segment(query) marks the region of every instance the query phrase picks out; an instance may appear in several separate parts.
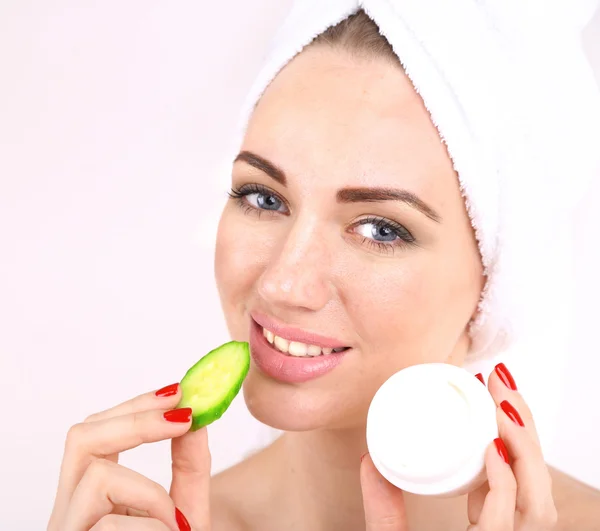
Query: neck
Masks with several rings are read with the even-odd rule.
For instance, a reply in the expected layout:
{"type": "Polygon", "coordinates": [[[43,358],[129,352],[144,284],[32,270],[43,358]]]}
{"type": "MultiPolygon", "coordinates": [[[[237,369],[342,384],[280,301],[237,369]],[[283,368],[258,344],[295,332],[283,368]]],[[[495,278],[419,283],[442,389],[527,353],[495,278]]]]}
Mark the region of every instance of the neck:
{"type": "Polygon", "coordinates": [[[305,529],[318,530],[342,529],[350,531],[364,528],[364,519],[361,490],[359,477],[360,457],[366,452],[365,429],[361,428],[342,430],[319,430],[304,432],[286,432],[272,447],[274,463],[279,463],[276,473],[279,477],[281,503],[287,512],[287,521],[303,521],[305,529]]]}
{"type": "MultiPolygon", "coordinates": [[[[267,451],[274,483],[275,501],[280,518],[278,529],[286,529],[290,522],[303,522],[303,529],[318,531],[341,529],[348,531],[364,531],[365,527],[361,486],[359,473],[360,458],[366,451],[365,426],[356,429],[338,430],[319,430],[304,432],[285,432],[267,451]]],[[[453,526],[443,524],[457,519],[462,522],[466,499],[434,499],[405,493],[404,497],[410,529],[448,529],[453,526]]]]}

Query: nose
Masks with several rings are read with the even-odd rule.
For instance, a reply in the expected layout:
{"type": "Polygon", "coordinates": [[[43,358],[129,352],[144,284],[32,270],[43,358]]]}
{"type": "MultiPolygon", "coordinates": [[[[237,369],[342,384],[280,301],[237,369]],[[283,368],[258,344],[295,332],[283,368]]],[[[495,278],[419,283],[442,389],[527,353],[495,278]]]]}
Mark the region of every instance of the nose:
{"type": "Polygon", "coordinates": [[[330,252],[324,235],[315,229],[298,223],[283,236],[284,240],[275,245],[268,257],[269,261],[263,273],[258,280],[258,293],[268,304],[289,309],[301,309],[315,311],[322,309],[328,303],[333,291],[329,275],[330,269],[330,252]]]}

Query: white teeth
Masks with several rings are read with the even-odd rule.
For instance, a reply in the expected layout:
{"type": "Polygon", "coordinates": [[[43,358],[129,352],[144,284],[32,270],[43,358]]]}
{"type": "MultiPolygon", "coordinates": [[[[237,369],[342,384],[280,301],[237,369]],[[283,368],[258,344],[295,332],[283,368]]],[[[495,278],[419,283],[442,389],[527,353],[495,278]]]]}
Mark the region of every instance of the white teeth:
{"type": "Polygon", "coordinates": [[[308,345],[307,353],[308,355],[313,357],[318,356],[320,355],[322,351],[321,347],[316,346],[314,345],[310,345],[309,347],[308,345]]]}
{"type": "Polygon", "coordinates": [[[263,334],[269,343],[274,345],[278,350],[291,356],[304,357],[308,356],[313,357],[321,355],[326,355],[343,350],[343,348],[338,349],[322,348],[315,345],[308,345],[300,342],[290,341],[275,335],[273,332],[263,328],[263,334]]]}
{"type": "Polygon", "coordinates": [[[293,341],[289,343],[288,351],[290,355],[297,356],[306,356],[307,354],[308,346],[305,344],[298,342],[293,341]]]}
{"type": "Polygon", "coordinates": [[[274,343],[277,349],[285,353],[288,353],[289,345],[289,341],[278,336],[274,336],[274,343]]]}

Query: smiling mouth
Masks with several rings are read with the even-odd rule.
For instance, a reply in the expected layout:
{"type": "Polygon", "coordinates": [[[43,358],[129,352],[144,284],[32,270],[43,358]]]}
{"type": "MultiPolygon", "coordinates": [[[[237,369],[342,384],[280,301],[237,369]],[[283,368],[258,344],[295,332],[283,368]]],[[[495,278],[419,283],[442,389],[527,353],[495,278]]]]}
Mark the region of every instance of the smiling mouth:
{"type": "Polygon", "coordinates": [[[260,327],[263,335],[269,344],[273,346],[274,349],[284,354],[295,357],[311,357],[326,356],[348,350],[350,347],[329,348],[316,345],[310,345],[305,343],[289,340],[276,335],[272,332],[264,327],[260,327]]]}

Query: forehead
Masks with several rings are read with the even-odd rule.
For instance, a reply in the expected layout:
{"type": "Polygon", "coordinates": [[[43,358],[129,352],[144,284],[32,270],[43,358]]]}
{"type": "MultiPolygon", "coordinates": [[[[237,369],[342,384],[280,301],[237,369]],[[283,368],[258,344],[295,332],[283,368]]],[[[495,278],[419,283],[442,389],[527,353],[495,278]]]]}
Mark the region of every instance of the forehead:
{"type": "Polygon", "coordinates": [[[309,47],[288,64],[275,78],[263,94],[249,122],[243,148],[259,153],[283,168],[293,181],[296,176],[322,180],[326,174],[328,183],[338,186],[403,186],[417,192],[448,186],[458,187],[450,159],[423,103],[400,66],[385,59],[366,59],[353,57],[344,52],[324,47],[309,47]]]}

